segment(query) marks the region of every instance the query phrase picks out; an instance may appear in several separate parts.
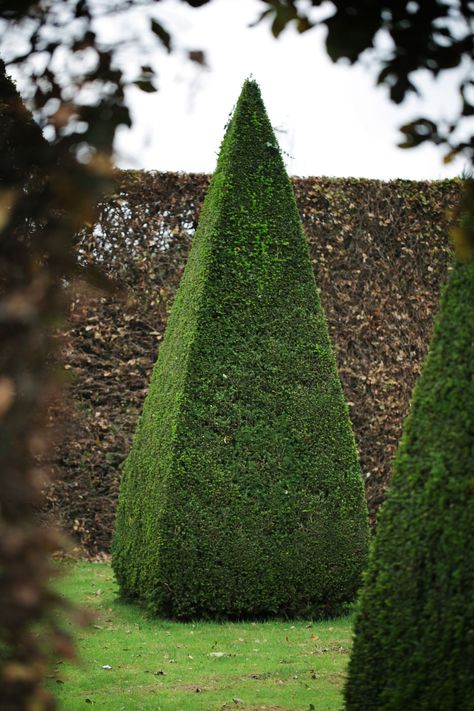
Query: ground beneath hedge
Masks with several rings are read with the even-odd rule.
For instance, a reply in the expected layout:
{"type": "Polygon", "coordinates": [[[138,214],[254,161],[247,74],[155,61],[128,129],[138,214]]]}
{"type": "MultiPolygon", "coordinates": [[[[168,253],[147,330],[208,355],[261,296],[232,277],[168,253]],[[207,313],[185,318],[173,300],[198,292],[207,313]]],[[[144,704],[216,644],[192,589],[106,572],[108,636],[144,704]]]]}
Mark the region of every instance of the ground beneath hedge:
{"type": "Polygon", "coordinates": [[[62,708],[72,711],[93,707],[105,711],[225,711],[231,709],[250,711],[332,711],[343,708],[342,691],[351,643],[352,617],[322,622],[300,621],[280,621],[229,623],[180,623],[149,618],[141,609],[122,603],[117,597],[117,588],[109,563],[74,562],[67,564],[67,573],[60,582],[61,592],[74,601],[94,611],[95,619],[89,628],[78,630],[79,665],[59,664],[52,675],[51,681],[62,708]]]}

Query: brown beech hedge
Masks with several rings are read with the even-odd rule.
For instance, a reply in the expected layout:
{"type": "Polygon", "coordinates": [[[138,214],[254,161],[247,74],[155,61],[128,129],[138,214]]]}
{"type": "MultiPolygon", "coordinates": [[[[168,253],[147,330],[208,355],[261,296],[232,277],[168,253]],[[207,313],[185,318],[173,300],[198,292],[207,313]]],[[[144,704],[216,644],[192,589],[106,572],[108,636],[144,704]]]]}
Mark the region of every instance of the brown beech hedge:
{"type": "MultiPolygon", "coordinates": [[[[130,448],[132,433],[143,404],[153,363],[156,359],[170,307],[185,264],[209,178],[205,175],[124,171],[116,174],[117,192],[102,206],[99,225],[81,235],[76,246],[82,263],[105,268],[107,273],[125,285],[121,300],[77,282],[69,322],[63,337],[64,376],[70,383],[70,397],[66,409],[51,413],[52,420],[64,424],[65,436],[50,464],[59,477],[48,493],[47,516],[61,522],[91,554],[109,550],[118,492],[119,468],[130,448]]],[[[293,178],[293,186],[332,339],[357,441],[372,522],[383,497],[408,404],[428,343],[448,265],[450,212],[458,204],[462,186],[459,180],[426,182],[315,178],[293,178]]]]}

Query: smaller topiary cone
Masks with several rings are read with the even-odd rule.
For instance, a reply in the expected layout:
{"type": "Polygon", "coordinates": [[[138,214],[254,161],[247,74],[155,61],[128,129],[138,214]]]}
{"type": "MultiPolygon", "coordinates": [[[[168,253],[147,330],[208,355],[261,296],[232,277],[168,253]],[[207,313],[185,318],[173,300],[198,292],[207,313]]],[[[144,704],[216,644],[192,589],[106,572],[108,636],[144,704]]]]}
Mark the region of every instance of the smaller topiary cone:
{"type": "Polygon", "coordinates": [[[457,264],[445,290],[428,357],[414,392],[411,411],[406,421],[387,500],[381,513],[355,628],[355,639],[345,694],[347,711],[471,711],[474,707],[474,264],[457,264]]]}

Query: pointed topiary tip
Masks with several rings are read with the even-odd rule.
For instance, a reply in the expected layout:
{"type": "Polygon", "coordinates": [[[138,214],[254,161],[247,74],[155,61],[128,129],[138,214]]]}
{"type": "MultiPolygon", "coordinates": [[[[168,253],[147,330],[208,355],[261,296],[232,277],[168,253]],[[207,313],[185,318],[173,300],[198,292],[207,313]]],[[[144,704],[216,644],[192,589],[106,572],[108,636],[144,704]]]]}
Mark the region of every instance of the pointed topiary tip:
{"type": "Polygon", "coordinates": [[[256,80],[255,80],[252,75],[246,78],[242,86],[241,92],[240,96],[249,95],[256,95],[261,98],[261,93],[260,88],[256,80]]]}
{"type": "Polygon", "coordinates": [[[268,118],[266,110],[259,85],[252,75],[245,79],[233,113],[234,118],[239,115],[243,115],[256,111],[260,116],[268,118]]]}

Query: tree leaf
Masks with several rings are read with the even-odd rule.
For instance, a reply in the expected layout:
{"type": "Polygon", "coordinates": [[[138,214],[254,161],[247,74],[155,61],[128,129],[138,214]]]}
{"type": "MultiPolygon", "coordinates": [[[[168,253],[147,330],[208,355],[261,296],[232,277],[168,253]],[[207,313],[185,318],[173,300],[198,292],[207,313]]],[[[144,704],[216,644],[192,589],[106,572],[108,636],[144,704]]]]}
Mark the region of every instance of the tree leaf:
{"type": "Polygon", "coordinates": [[[151,29],[154,34],[159,37],[160,40],[169,53],[171,50],[171,37],[168,31],[156,20],[152,18],[151,23],[151,29]]]}

